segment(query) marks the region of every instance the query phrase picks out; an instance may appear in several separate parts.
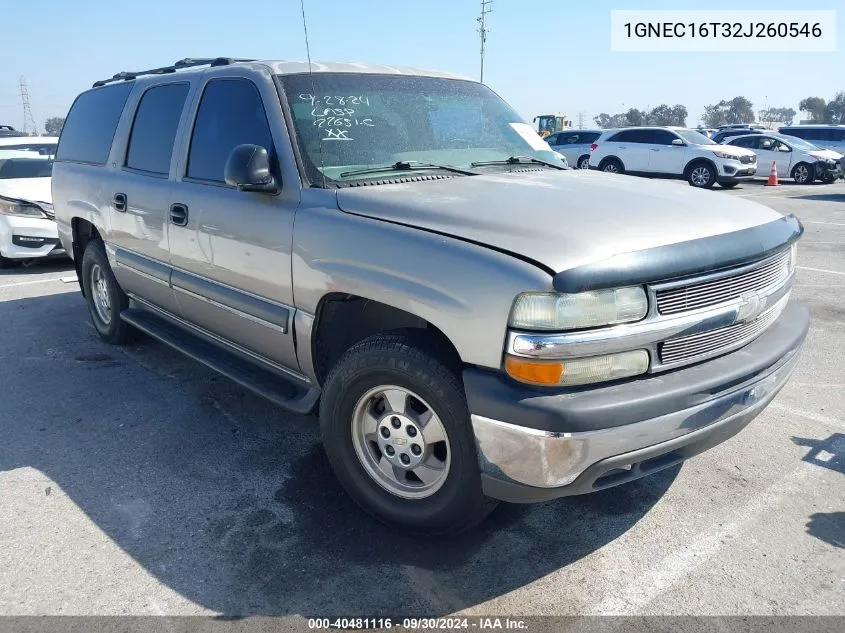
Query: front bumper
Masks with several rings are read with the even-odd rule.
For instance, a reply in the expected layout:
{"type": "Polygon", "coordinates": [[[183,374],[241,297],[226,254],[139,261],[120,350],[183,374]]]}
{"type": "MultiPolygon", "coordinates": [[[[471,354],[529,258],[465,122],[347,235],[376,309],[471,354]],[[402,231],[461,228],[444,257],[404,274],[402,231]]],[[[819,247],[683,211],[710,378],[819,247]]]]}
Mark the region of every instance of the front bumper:
{"type": "Polygon", "coordinates": [[[741,163],[740,161],[726,160],[719,165],[717,182],[738,182],[753,179],[756,174],[757,168],[757,163],[741,163]]]}
{"type": "Polygon", "coordinates": [[[571,389],[552,394],[516,384],[501,376],[473,369],[465,369],[464,376],[485,495],[511,502],[531,502],[591,492],[637,479],[678,463],[724,441],[741,430],[768,405],[787,380],[798,360],[809,325],[809,313],[804,306],[791,302],[779,319],[754,341],[733,353],[673,372],[593,388],[571,389]]]}
{"type": "Polygon", "coordinates": [[[9,259],[28,259],[67,255],[59,241],[56,223],[52,220],[43,218],[10,216],[0,216],[0,256],[9,259]]]}

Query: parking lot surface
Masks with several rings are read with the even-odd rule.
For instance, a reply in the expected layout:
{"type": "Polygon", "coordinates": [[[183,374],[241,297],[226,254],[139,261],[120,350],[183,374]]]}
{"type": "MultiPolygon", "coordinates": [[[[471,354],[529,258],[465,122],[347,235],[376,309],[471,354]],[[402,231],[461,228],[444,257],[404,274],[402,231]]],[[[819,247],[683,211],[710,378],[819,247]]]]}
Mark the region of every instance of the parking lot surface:
{"type": "Polygon", "coordinates": [[[813,319],[805,351],[795,375],[770,407],[737,437],[675,469],[601,493],[531,506],[502,505],[476,532],[448,540],[422,541],[395,534],[363,515],[338,486],[319,445],[316,418],[291,415],[149,338],[126,349],[102,344],[90,324],[71,266],[57,263],[0,271],[0,614],[15,614],[187,614],[343,616],[614,614],[845,614],[845,184],[767,187],[758,182],[710,192],[716,205],[720,196],[744,196],[800,218],[807,230],[800,246],[795,298],[809,304],[813,319]]]}

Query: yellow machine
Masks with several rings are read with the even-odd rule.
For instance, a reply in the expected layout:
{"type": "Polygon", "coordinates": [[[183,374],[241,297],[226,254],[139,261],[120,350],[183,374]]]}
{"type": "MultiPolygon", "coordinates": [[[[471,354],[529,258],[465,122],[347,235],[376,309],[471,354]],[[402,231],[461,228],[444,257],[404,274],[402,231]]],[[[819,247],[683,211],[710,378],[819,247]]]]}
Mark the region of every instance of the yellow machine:
{"type": "Polygon", "coordinates": [[[538,134],[544,139],[551,134],[561,131],[565,128],[572,127],[572,122],[567,120],[564,114],[556,115],[548,114],[534,117],[533,121],[538,124],[537,127],[538,134]]]}

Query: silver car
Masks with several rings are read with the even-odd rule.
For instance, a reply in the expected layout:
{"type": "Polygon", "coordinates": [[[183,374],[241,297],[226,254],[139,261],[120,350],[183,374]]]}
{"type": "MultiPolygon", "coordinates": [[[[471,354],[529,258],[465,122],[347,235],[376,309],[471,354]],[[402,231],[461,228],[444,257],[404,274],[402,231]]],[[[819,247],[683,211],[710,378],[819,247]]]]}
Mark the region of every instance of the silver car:
{"type": "MultiPolygon", "coordinates": [[[[72,254],[93,326],[106,343],[121,345],[141,330],[295,413],[318,410],[322,441],[337,478],[361,507],[389,525],[416,533],[443,534],[469,529],[500,501],[529,502],[601,490],[659,471],[720,443],[742,429],[776,396],[798,361],[809,323],[807,308],[789,300],[801,223],[748,200],[592,171],[565,169],[532,127],[486,85],[448,75],[384,65],[241,61],[221,58],[181,61],[168,68],[114,75],[76,98],[64,125],[53,170],[53,200],[61,243],[72,254]]],[[[102,397],[79,393],[93,408],[102,397]]]]}
{"type": "Polygon", "coordinates": [[[604,130],[588,130],[570,130],[554,133],[545,139],[552,149],[562,154],[566,159],[568,164],[579,169],[588,169],[590,156],[591,146],[599,137],[604,130]]]}

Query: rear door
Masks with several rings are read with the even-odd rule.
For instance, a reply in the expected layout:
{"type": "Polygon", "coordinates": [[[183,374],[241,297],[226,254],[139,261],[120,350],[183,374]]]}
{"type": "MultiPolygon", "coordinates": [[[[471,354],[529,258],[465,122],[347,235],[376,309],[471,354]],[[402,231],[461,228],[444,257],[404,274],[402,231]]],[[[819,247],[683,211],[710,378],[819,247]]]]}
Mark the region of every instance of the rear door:
{"type": "Polygon", "coordinates": [[[729,140],[728,140],[727,144],[748,149],[754,152],[757,156],[757,168],[755,174],[757,176],[768,176],[771,165],[761,158],[758,147],[761,136],[748,136],[729,140]]]}
{"type": "Polygon", "coordinates": [[[648,144],[651,138],[651,130],[645,129],[630,129],[621,131],[610,138],[608,142],[611,146],[607,150],[608,155],[615,155],[621,160],[626,171],[641,172],[648,172],[649,152],[648,144]]]}
{"type": "Polygon", "coordinates": [[[652,131],[651,141],[648,146],[649,150],[649,164],[648,171],[654,173],[677,175],[682,174],[686,160],[687,148],[686,143],[682,145],[673,145],[673,141],[681,138],[670,130],[657,129],[652,131]]]}
{"type": "Polygon", "coordinates": [[[273,86],[266,81],[254,81],[248,72],[232,68],[227,76],[212,75],[202,86],[189,137],[184,145],[180,174],[171,204],[177,211],[170,217],[170,260],[173,267],[172,283],[182,317],[194,325],[221,338],[242,351],[270,361],[279,369],[298,368],[291,333],[291,325],[294,311],[291,278],[291,249],[294,214],[299,201],[299,181],[281,181],[278,149],[284,141],[279,130],[270,128],[268,112],[273,111],[277,121],[282,120],[281,107],[273,86]],[[224,167],[233,148],[242,144],[260,145],[268,151],[282,191],[275,194],[239,191],[224,182],[224,167]]]}
{"type": "Polygon", "coordinates": [[[191,85],[183,80],[147,88],[141,95],[133,116],[130,130],[122,147],[116,147],[120,163],[110,181],[111,186],[107,193],[111,220],[109,242],[114,251],[115,275],[124,290],[170,312],[177,312],[175,296],[170,286],[168,207],[174,184],[171,178],[172,155],[176,136],[191,85]]]}

